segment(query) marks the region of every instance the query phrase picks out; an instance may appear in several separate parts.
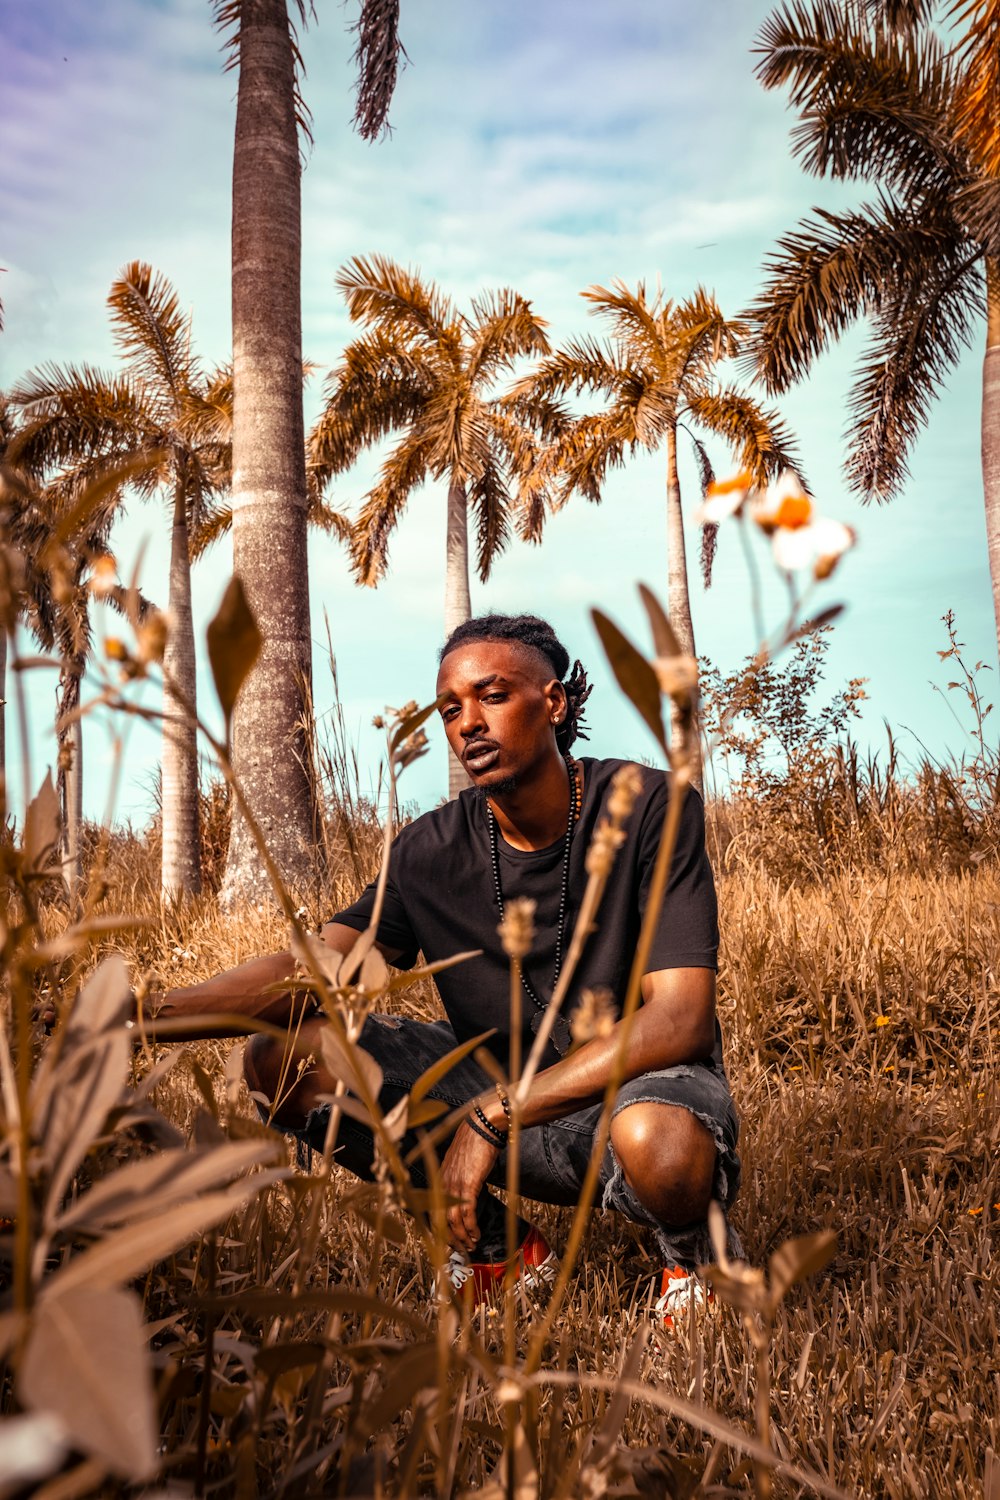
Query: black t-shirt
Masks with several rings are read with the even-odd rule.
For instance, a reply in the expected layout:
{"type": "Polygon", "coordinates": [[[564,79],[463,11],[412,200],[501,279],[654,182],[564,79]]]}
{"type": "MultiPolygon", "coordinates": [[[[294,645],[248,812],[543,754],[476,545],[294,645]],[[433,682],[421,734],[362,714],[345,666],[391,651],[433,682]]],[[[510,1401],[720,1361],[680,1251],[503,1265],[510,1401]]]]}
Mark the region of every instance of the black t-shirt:
{"type": "MultiPolygon", "coordinates": [[[[397,967],[412,968],[420,951],[428,963],[468,950],[481,949],[481,954],[437,975],[435,981],[449,1020],[460,1042],[495,1027],[488,1046],[501,1062],[507,1062],[509,1043],[509,964],[498,933],[499,915],[492,868],[486,805],[480,793],[471,788],[402,829],[392,845],[386,897],[376,939],[388,950],[398,952],[397,967]]],[[[604,986],[612,991],[619,1009],[623,1002],[666,809],[666,785],[663,773],[639,766],[643,787],[624,830],[626,834],[562,1012],[569,1018],[582,988],[604,986]]],[[[687,791],[668,887],[646,971],[683,967],[716,968],[718,943],[717,906],[712,874],[705,847],[703,803],[695,790],[687,791]]],[[[535,993],[544,1003],[551,997],[565,838],[544,849],[524,852],[507,844],[497,829],[503,900],[522,896],[536,901],[534,945],[523,967],[535,993]]],[[[566,954],[587,881],[585,858],[595,827],[603,816],[613,776],[626,761],[580,758],[584,777],[583,807],[572,836],[568,907],[562,948],[566,954]]],[[[374,884],[333,920],[362,931],[368,925],[375,893],[374,884]]],[[[524,1056],[534,1039],[529,1026],[537,1007],[523,995],[524,1056]]],[[[550,1044],[543,1066],[559,1060],[550,1044]]],[[[717,1032],[716,1059],[721,1062],[721,1042],[717,1032]]]]}

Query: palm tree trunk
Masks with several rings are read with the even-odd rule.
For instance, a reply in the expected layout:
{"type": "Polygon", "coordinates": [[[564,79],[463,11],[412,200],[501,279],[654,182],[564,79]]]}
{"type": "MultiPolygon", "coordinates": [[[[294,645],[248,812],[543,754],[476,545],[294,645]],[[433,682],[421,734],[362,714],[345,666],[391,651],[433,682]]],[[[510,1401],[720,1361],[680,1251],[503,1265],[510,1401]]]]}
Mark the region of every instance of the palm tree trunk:
{"type": "Polygon", "coordinates": [[[5,823],[7,807],[6,769],[6,682],[8,647],[7,629],[0,625],[0,828],[5,823]]]}
{"type": "Polygon", "coordinates": [[[987,257],[987,344],[984,362],[981,424],[982,462],[988,555],[993,596],[998,646],[1000,651],[1000,259],[987,257]]]}
{"type": "Polygon", "coordinates": [[[82,875],[82,836],[83,752],[82,720],[77,716],[68,726],[62,723],[63,717],[79,707],[82,676],[85,670],[85,658],[74,656],[64,660],[60,678],[57,713],[58,771],[62,825],[63,857],[63,873],[71,901],[76,900],[82,875]]]}
{"type": "Polygon", "coordinates": [[[169,608],[172,620],[163,661],[165,678],[176,686],[177,696],[165,685],[161,795],[162,837],[161,894],[168,902],[201,892],[198,769],[196,731],[192,716],[196,700],[196,674],[185,481],[180,477],[176,484],[172,524],[169,587],[169,608]]]}
{"type": "MultiPolygon", "coordinates": [[[[240,19],[239,79],[233,174],[233,369],[232,488],[234,564],[264,639],[263,649],[235,707],[232,764],[285,881],[300,886],[314,871],[316,850],[313,791],[307,771],[302,684],[311,678],[306,520],[307,506],[302,396],[300,171],[292,44],[285,0],[243,0],[240,19]]],[[[235,807],[222,899],[225,904],[266,895],[270,884],[245,822],[235,807]]]]}
{"type": "MultiPolygon", "coordinates": [[[[682,651],[691,657],[696,656],[690,601],[677,457],[677,427],[671,423],[666,434],[667,458],[667,534],[668,568],[667,612],[682,651]]],[[[671,743],[676,752],[686,748],[694,761],[693,782],[701,786],[701,765],[700,748],[696,736],[690,745],[684,746],[684,730],[678,710],[671,704],[671,743]]]]}
{"type": "MultiPolygon", "coordinates": [[[[465,487],[461,480],[453,479],[449,486],[447,513],[446,546],[446,572],[444,622],[445,640],[460,625],[471,617],[468,551],[468,509],[465,487]]],[[[461,763],[449,748],[448,755],[448,795],[452,800],[471,782],[461,763]]]]}

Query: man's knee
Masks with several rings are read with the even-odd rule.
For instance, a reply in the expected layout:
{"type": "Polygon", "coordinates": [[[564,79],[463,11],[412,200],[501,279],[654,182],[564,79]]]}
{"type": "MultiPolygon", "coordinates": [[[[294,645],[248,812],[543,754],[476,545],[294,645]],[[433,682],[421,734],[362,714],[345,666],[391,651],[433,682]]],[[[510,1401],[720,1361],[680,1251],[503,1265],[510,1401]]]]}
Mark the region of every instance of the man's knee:
{"type": "Polygon", "coordinates": [[[250,1091],[264,1096],[268,1102],[272,1101],[278,1090],[283,1051],[281,1044],[273,1037],[258,1032],[247,1039],[243,1056],[243,1071],[245,1080],[250,1091]]]}
{"type": "Polygon", "coordinates": [[[710,1130],[687,1108],[656,1102],[641,1102],[625,1108],[612,1120],[611,1141],[628,1184],[645,1207],[664,1223],[680,1225],[696,1222],[706,1216],[715,1181],[717,1150],[710,1130]]]}

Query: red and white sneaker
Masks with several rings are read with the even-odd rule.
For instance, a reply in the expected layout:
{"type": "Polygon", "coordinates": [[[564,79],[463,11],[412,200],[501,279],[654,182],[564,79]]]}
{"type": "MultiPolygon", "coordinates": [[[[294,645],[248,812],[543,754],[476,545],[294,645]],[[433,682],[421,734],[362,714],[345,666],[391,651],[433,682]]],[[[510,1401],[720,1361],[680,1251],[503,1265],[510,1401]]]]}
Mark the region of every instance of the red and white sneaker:
{"type": "MultiPolygon", "coordinates": [[[[509,1261],[485,1262],[472,1262],[462,1251],[452,1251],[447,1266],[447,1273],[455,1287],[471,1299],[473,1306],[477,1306],[502,1288],[509,1261]]],[[[517,1268],[517,1279],[530,1288],[553,1285],[558,1274],[559,1260],[540,1231],[532,1227],[513,1258],[517,1268]]]]}
{"type": "Polygon", "coordinates": [[[689,1307],[693,1304],[698,1312],[714,1304],[714,1292],[708,1287],[692,1272],[681,1266],[665,1267],[662,1277],[660,1295],[654,1305],[654,1312],[662,1318],[663,1328],[672,1329],[676,1320],[687,1319],[689,1307]]]}

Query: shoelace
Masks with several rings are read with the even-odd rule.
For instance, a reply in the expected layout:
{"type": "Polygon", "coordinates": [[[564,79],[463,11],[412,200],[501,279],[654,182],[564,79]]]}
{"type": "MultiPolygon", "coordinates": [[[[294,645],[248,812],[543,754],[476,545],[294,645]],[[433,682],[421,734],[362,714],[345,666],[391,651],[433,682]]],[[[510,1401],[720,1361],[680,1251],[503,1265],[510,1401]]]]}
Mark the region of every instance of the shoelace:
{"type": "Polygon", "coordinates": [[[662,1315],[675,1315],[685,1310],[692,1300],[698,1308],[704,1306],[706,1301],[705,1289],[693,1275],[669,1277],[665,1290],[654,1304],[655,1313],[662,1315]]]}

